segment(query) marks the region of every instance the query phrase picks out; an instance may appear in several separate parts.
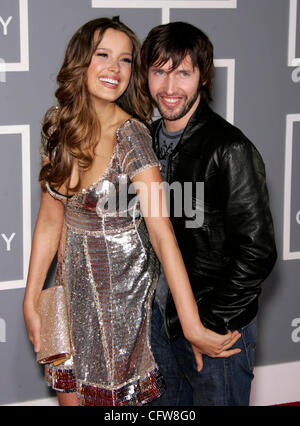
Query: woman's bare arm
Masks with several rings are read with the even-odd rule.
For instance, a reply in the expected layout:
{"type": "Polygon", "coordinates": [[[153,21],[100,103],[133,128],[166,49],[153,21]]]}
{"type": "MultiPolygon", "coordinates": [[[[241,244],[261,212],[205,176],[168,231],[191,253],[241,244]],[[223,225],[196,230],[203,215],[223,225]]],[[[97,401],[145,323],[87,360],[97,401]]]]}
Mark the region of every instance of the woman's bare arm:
{"type": "Polygon", "coordinates": [[[28,276],[23,305],[24,316],[29,338],[34,345],[34,349],[37,353],[40,349],[40,320],[37,311],[38,300],[46,278],[51,263],[57,251],[61,235],[63,222],[64,208],[61,202],[54,199],[50,194],[43,192],[41,198],[41,202],[33,236],[28,276]]]}
{"type": "Polygon", "coordinates": [[[240,352],[240,349],[230,349],[240,336],[239,332],[229,333],[225,335],[220,335],[204,327],[200,319],[196,302],[192,291],[187,273],[176,239],[172,226],[167,214],[165,195],[161,185],[161,176],[158,167],[152,167],[136,175],[132,180],[136,189],[147,227],[152,245],[162,265],[169,287],[171,291],[184,334],[187,339],[191,343],[199,370],[202,368],[202,353],[214,357],[228,357],[240,352]]]}

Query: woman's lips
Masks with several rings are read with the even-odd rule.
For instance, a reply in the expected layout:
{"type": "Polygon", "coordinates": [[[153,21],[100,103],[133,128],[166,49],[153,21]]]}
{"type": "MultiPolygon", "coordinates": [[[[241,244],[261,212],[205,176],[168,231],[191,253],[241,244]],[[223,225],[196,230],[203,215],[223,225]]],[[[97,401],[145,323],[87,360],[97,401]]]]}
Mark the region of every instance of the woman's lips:
{"type": "Polygon", "coordinates": [[[109,88],[113,89],[117,88],[120,82],[118,79],[110,77],[100,77],[99,80],[104,86],[109,88]]]}

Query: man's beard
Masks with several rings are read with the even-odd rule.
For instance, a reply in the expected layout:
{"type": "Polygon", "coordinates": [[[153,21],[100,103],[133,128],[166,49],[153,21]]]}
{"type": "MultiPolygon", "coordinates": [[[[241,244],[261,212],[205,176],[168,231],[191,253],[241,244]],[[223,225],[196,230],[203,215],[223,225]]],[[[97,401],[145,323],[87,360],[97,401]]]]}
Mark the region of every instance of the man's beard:
{"type": "MultiPolygon", "coordinates": [[[[186,115],[190,110],[198,99],[199,91],[196,91],[193,97],[188,100],[186,96],[183,98],[185,98],[185,102],[183,103],[181,108],[177,111],[168,111],[166,106],[160,106],[159,102],[154,99],[155,106],[157,107],[162,117],[163,118],[170,121],[175,121],[180,119],[186,115]]],[[[156,96],[159,99],[160,94],[156,96]]]]}

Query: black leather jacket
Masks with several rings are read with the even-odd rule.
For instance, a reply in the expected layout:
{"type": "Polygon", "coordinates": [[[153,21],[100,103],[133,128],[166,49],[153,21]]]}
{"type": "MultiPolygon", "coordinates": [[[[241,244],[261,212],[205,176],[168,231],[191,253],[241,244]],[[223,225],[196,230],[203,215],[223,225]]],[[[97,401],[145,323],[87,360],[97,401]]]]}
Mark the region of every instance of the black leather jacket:
{"type": "MultiPolygon", "coordinates": [[[[186,228],[187,218],[183,212],[182,217],[175,217],[171,202],[170,217],[185,264],[197,303],[201,319],[205,326],[219,333],[225,334],[229,330],[236,330],[246,325],[256,316],[261,285],[273,268],[277,257],[272,219],[270,211],[264,164],[259,152],[240,130],[230,124],[210,109],[206,102],[201,102],[189,121],[177,146],[170,156],[167,166],[167,179],[168,183],[179,182],[193,182],[195,192],[195,182],[204,182],[204,203],[193,194],[193,208],[204,209],[204,221],[200,227],[186,228]]],[[[173,300],[169,291],[166,309],[165,320],[166,330],[170,339],[175,338],[181,330],[173,300]]],[[[158,133],[161,120],[157,120],[153,125],[154,149],[158,153],[158,133]]]]}

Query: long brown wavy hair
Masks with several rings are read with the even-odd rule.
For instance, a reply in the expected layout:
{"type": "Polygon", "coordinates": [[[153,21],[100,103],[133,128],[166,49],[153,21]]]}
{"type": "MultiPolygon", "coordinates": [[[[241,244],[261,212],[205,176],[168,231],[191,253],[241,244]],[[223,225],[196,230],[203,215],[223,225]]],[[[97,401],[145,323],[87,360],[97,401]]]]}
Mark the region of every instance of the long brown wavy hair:
{"type": "Polygon", "coordinates": [[[39,176],[39,180],[42,190],[46,190],[46,181],[54,188],[58,188],[64,184],[74,192],[80,188],[80,180],[75,187],[70,188],[70,178],[74,161],[78,161],[79,168],[87,171],[93,160],[93,153],[100,136],[100,125],[90,99],[86,82],[86,73],[93,55],[102,39],[105,31],[110,28],[125,33],[131,41],[133,50],[133,55],[131,75],[128,87],[124,93],[115,103],[132,116],[137,118],[146,124],[150,122],[152,111],[152,107],[143,83],[141,74],[140,43],[133,31],[120,21],[118,17],[111,18],[101,18],[90,21],[82,26],[72,37],[67,47],[64,60],[57,77],[58,87],[55,93],[59,106],[49,109],[45,115],[42,126],[42,137],[44,141],[44,151],[50,161],[42,167],[39,176]],[[96,33],[98,37],[97,41],[93,40],[96,33]]]}

